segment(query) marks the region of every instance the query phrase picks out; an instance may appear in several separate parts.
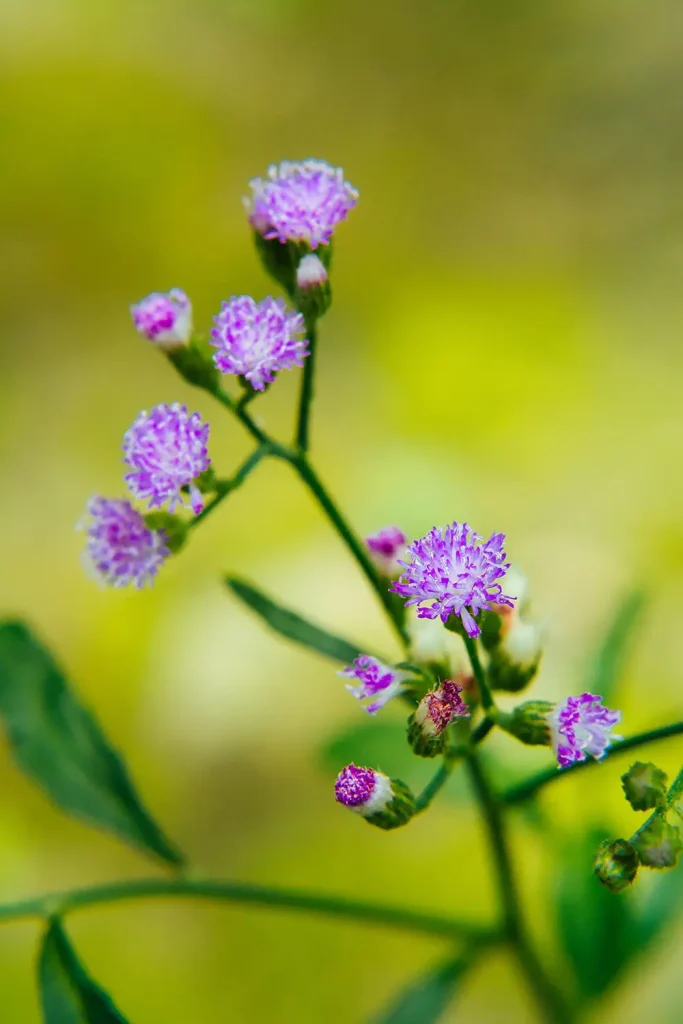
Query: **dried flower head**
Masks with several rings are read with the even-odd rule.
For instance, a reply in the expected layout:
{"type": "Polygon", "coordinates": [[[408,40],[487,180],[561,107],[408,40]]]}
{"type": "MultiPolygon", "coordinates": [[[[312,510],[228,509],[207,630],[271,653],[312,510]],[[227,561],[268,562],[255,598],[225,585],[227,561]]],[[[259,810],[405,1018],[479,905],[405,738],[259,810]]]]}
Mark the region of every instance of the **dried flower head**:
{"type": "Polygon", "coordinates": [[[367,698],[372,698],[371,702],[365,706],[365,710],[371,714],[375,713],[392,698],[402,692],[408,673],[398,670],[386,665],[379,660],[369,655],[361,655],[351,664],[337,674],[346,678],[358,680],[358,686],[347,684],[346,689],[355,697],[361,701],[367,698]]]}
{"type": "Polygon", "coordinates": [[[444,731],[457,717],[469,717],[470,713],[469,707],[462,698],[463,686],[453,680],[445,680],[434,690],[426,694],[408,720],[408,741],[419,756],[432,757],[441,752],[444,746],[444,731]]]}
{"type": "Polygon", "coordinates": [[[167,502],[171,513],[178,503],[182,504],[181,487],[189,486],[191,507],[196,514],[203,508],[203,498],[193,482],[197,476],[208,469],[210,464],[207,448],[209,425],[203,422],[198,413],[189,414],[184,404],[159,404],[150,411],[142,411],[125,434],[123,443],[124,459],[132,468],[133,472],[127,474],[125,480],[135,496],[148,502],[150,508],[160,508],[167,502]]]}
{"type": "Polygon", "coordinates": [[[279,165],[270,165],[266,178],[255,178],[249,183],[253,194],[251,200],[245,200],[251,223],[255,230],[266,239],[277,239],[281,242],[304,242],[314,249],[329,242],[337,225],[345,219],[358,200],[358,192],[344,179],[343,170],[320,160],[309,159],[301,162],[282,161],[279,165]]]}
{"type": "Polygon", "coordinates": [[[407,547],[406,560],[399,560],[403,570],[399,581],[393,583],[391,589],[406,599],[406,605],[417,605],[420,617],[435,618],[439,616],[444,623],[454,614],[460,617],[468,636],[479,636],[480,628],[473,616],[483,609],[490,608],[492,604],[511,605],[515,598],[503,594],[501,585],[496,581],[504,576],[509,565],[505,561],[504,534],[493,534],[486,542],[466,524],[454,523],[444,529],[435,527],[424,537],[407,547]]]}
{"type": "Polygon", "coordinates": [[[164,348],[173,348],[187,343],[192,333],[192,310],[190,300],[181,289],[172,289],[167,293],[152,293],[130,307],[135,327],[142,336],[164,348]]]}
{"type": "Polygon", "coordinates": [[[569,697],[548,716],[548,722],[559,767],[565,767],[577,761],[585,761],[588,754],[598,760],[603,756],[613,740],[621,738],[611,734],[611,730],[621,719],[621,712],[611,710],[602,706],[602,697],[588,693],[575,697],[569,697]]]}
{"type": "Polygon", "coordinates": [[[221,373],[243,375],[256,390],[264,390],[266,384],[273,381],[276,372],[301,365],[308,354],[308,340],[304,337],[305,327],[302,315],[288,310],[283,300],[267,297],[258,304],[251,296],[239,296],[222,303],[221,310],[214,319],[214,327],[211,332],[211,342],[215,347],[214,362],[221,373]]]}
{"type": "Polygon", "coordinates": [[[132,584],[138,588],[152,582],[160,567],[170,554],[163,531],[150,530],[141,514],[125,499],[112,499],[96,496],[89,500],[86,509],[87,517],[82,524],[87,534],[86,552],[90,563],[98,577],[105,583],[114,587],[124,587],[132,584]]]}

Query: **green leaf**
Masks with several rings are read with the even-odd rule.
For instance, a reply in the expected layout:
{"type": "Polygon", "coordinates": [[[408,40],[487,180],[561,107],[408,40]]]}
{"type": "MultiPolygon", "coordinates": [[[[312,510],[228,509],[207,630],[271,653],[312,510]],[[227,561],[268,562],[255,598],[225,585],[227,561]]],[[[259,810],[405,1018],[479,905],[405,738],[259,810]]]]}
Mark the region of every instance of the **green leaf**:
{"type": "Polygon", "coordinates": [[[254,611],[274,630],[281,635],[338,662],[349,664],[363,652],[361,648],[311,623],[297,614],[277,604],[250,584],[236,577],[228,576],[225,581],[232,592],[254,611]]]}
{"type": "Polygon", "coordinates": [[[605,703],[609,701],[619,681],[628,653],[628,644],[639,622],[646,604],[646,597],[642,591],[636,590],[626,596],[618,608],[615,616],[597,650],[593,659],[586,684],[586,690],[602,696],[605,703]]]}
{"type": "Polygon", "coordinates": [[[78,700],[49,653],[23,624],[16,622],[0,623],[0,712],[14,759],[23,771],[37,782],[60,807],[69,812],[114,833],[124,840],[173,865],[182,865],[182,858],[141,804],[122,761],[106,740],[97,722],[78,700]]]}
{"type": "Polygon", "coordinates": [[[52,920],[44,937],[38,964],[38,977],[42,1010],[45,1024],[128,1024],[127,1020],[117,1009],[107,994],[92,980],[79,960],[59,922],[52,920]]]}
{"type": "Polygon", "coordinates": [[[387,1010],[373,1020],[373,1024],[435,1024],[442,1016],[454,996],[462,976],[469,966],[469,962],[462,957],[448,962],[419,979],[415,984],[403,991],[387,1010]]]}

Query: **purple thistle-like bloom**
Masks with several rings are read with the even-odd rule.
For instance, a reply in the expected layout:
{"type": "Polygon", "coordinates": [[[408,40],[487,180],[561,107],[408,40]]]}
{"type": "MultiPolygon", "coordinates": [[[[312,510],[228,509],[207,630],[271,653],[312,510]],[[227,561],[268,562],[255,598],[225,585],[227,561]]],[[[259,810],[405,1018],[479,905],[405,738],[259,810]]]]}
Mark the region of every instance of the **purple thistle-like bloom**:
{"type": "Polygon", "coordinates": [[[140,499],[148,500],[149,508],[160,508],[167,502],[172,513],[177,503],[183,503],[180,488],[189,485],[191,509],[197,514],[203,507],[202,495],[193,482],[198,475],[208,469],[210,464],[207,448],[209,425],[203,422],[198,413],[189,414],[184,404],[158,404],[150,412],[142,411],[125,434],[123,443],[124,459],[134,470],[124,477],[133,494],[140,499]]]}
{"type": "Polygon", "coordinates": [[[89,519],[83,524],[87,534],[87,553],[94,569],[101,580],[111,586],[122,587],[132,584],[139,589],[152,581],[161,565],[170,554],[163,531],[150,530],[141,514],[125,499],[108,499],[98,496],[89,501],[86,509],[89,519]]]}
{"type": "Polygon", "coordinates": [[[360,767],[350,764],[339,773],[335,783],[335,792],[336,800],[351,809],[366,816],[381,812],[391,800],[393,796],[390,779],[382,773],[366,767],[360,767]]]}
{"type": "Polygon", "coordinates": [[[135,327],[142,336],[164,348],[171,348],[186,344],[192,334],[192,311],[190,300],[182,290],[175,288],[166,293],[152,293],[130,308],[135,327]]]}
{"type": "Polygon", "coordinates": [[[369,713],[374,714],[392,698],[400,693],[404,688],[403,684],[408,674],[386,665],[377,659],[368,655],[360,655],[352,664],[340,671],[338,675],[359,681],[357,686],[347,684],[346,688],[353,696],[362,701],[367,698],[376,698],[363,708],[369,713]]]}
{"type": "Polygon", "coordinates": [[[444,529],[435,527],[425,536],[408,547],[406,554],[408,560],[398,562],[404,569],[399,580],[393,583],[391,589],[406,599],[406,605],[418,605],[418,617],[433,619],[439,617],[445,623],[452,614],[460,616],[464,627],[470,637],[479,636],[480,628],[472,616],[494,604],[511,606],[515,598],[503,594],[501,585],[496,581],[504,576],[509,566],[505,561],[504,534],[493,534],[486,542],[466,524],[455,522],[444,529]]]}
{"type": "Polygon", "coordinates": [[[211,332],[211,343],[217,348],[213,361],[220,372],[244,376],[256,390],[264,390],[266,384],[273,381],[276,372],[301,365],[308,352],[308,340],[304,337],[305,327],[303,315],[288,310],[283,300],[267,297],[258,304],[251,296],[239,296],[222,303],[222,309],[214,319],[215,326],[211,332]]]}
{"type": "Polygon", "coordinates": [[[588,754],[599,760],[604,755],[612,740],[621,738],[611,734],[611,730],[621,719],[621,712],[611,710],[602,706],[602,697],[588,693],[575,697],[570,696],[548,716],[548,720],[559,767],[565,767],[579,761],[585,761],[588,754]]]}
{"type": "Polygon", "coordinates": [[[399,557],[405,553],[406,537],[402,530],[395,526],[389,526],[381,529],[376,533],[365,538],[366,545],[377,568],[382,574],[389,578],[399,576],[401,571],[399,557]]]}
{"type": "Polygon", "coordinates": [[[253,193],[251,201],[245,200],[252,227],[266,239],[278,239],[282,244],[289,241],[306,243],[313,249],[329,242],[337,225],[345,219],[358,200],[358,192],[344,179],[343,170],[320,160],[309,159],[301,162],[282,161],[279,165],[270,165],[266,178],[255,178],[249,183],[253,193]]]}

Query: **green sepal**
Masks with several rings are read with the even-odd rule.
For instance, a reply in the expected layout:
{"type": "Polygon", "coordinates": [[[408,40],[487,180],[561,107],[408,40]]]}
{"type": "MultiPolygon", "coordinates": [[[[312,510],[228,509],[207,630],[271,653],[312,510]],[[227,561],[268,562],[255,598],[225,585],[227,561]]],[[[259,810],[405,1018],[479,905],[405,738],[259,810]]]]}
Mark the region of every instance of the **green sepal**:
{"type": "Polygon", "coordinates": [[[555,705],[549,701],[528,701],[518,706],[508,713],[498,711],[494,717],[497,725],[526,745],[534,745],[551,746],[551,733],[548,721],[548,716],[553,710],[555,705]]]}
{"type": "Polygon", "coordinates": [[[607,840],[601,843],[597,851],[594,864],[594,872],[599,881],[612,892],[619,893],[628,887],[637,876],[639,865],[638,853],[631,843],[623,839],[607,840]]]}
{"type": "Polygon", "coordinates": [[[217,391],[220,379],[220,375],[213,362],[213,348],[205,337],[198,334],[194,334],[187,345],[176,347],[164,352],[178,372],[188,383],[212,393],[217,391]]]}
{"type": "Polygon", "coordinates": [[[173,554],[177,554],[185,544],[188,534],[188,523],[177,515],[164,511],[155,511],[144,515],[145,522],[151,530],[163,532],[168,548],[173,554]]]}
{"type": "Polygon", "coordinates": [[[630,839],[637,852],[640,862],[644,866],[656,869],[664,869],[674,867],[683,848],[683,842],[679,828],[669,824],[664,816],[657,813],[630,839]]]}
{"type": "Polygon", "coordinates": [[[400,780],[391,778],[391,784],[393,796],[381,812],[365,817],[366,821],[384,830],[391,830],[403,826],[413,817],[417,810],[415,797],[409,787],[400,780]]]}
{"type": "Polygon", "coordinates": [[[424,723],[419,721],[414,712],[408,719],[408,726],[407,735],[408,741],[415,754],[421,757],[430,758],[436,757],[443,751],[445,744],[445,730],[440,733],[430,734],[424,730],[424,723]]]}
{"type": "Polygon", "coordinates": [[[532,663],[521,665],[513,662],[501,647],[492,649],[487,671],[489,686],[494,690],[517,693],[525,689],[537,673],[541,658],[540,654],[532,663]]]}
{"type": "Polygon", "coordinates": [[[322,285],[301,289],[295,286],[294,303],[296,307],[304,316],[308,327],[324,315],[331,306],[332,298],[331,286],[328,278],[322,285]]]}
{"type": "Polygon", "coordinates": [[[667,774],[652,763],[645,763],[636,761],[621,778],[623,788],[626,798],[634,810],[647,810],[666,805],[667,789],[667,774]]]}

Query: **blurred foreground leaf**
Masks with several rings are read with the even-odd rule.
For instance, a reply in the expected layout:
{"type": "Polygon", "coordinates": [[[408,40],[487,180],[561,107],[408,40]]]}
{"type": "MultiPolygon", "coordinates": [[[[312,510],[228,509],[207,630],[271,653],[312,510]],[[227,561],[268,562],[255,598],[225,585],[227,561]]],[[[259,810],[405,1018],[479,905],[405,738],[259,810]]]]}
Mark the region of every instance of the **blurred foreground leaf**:
{"type": "Polygon", "coordinates": [[[232,592],[254,611],[274,630],[281,635],[338,662],[348,664],[362,653],[361,649],[348,641],[314,625],[299,615],[277,604],[246,581],[229,576],[224,580],[232,592]]]}
{"type": "Polygon", "coordinates": [[[635,590],[626,596],[619,606],[611,623],[594,656],[586,683],[586,690],[602,696],[604,703],[608,703],[619,681],[628,654],[628,644],[641,618],[646,602],[645,594],[639,590],[635,590]]]}
{"type": "Polygon", "coordinates": [[[373,1019],[373,1024],[436,1024],[443,1014],[454,996],[460,980],[470,963],[462,957],[445,964],[424,976],[413,985],[401,993],[385,1012],[373,1019]]]}
{"type": "Polygon", "coordinates": [[[123,762],[106,740],[97,722],[78,700],[48,652],[22,623],[7,622],[0,625],[0,710],[13,756],[23,771],[41,785],[53,800],[65,810],[116,834],[121,838],[173,865],[182,864],[182,856],[167,839],[139,801],[123,762]]]}
{"type": "Polygon", "coordinates": [[[60,924],[55,921],[50,924],[44,938],[38,965],[38,975],[41,1003],[45,1024],[127,1024],[126,1020],[116,1008],[109,997],[89,976],[77,957],[60,924]]]}

